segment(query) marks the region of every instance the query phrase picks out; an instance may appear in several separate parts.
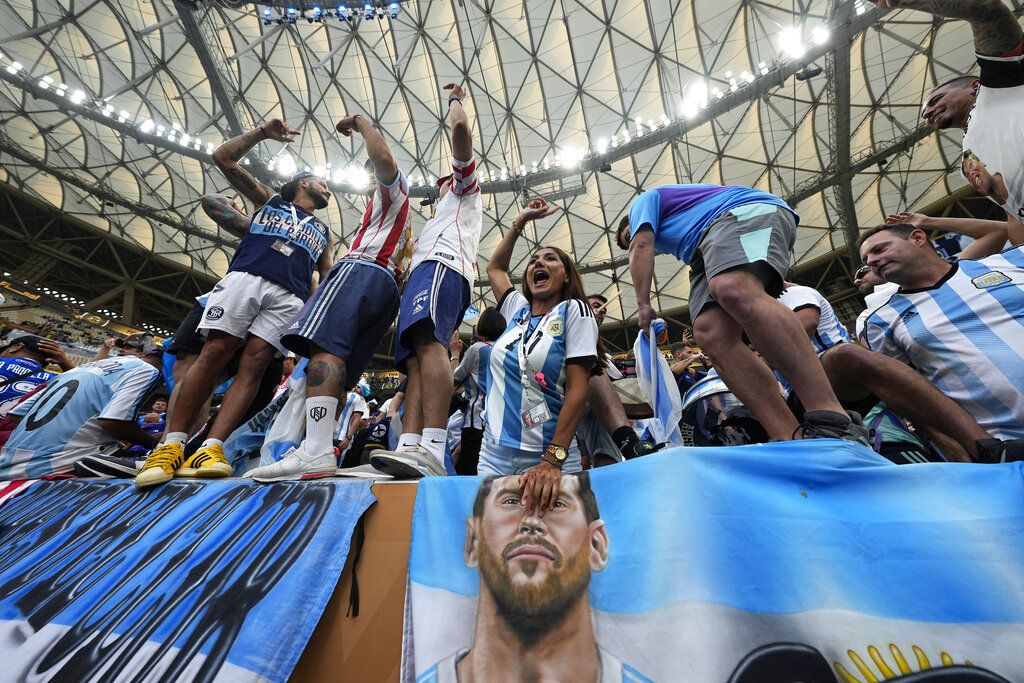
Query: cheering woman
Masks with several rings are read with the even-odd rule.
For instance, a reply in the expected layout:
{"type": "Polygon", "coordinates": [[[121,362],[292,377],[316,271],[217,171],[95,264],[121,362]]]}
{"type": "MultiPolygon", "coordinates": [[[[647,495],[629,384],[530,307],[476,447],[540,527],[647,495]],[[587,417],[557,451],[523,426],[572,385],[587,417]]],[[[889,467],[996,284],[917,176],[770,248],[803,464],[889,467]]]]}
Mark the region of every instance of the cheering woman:
{"type": "Polygon", "coordinates": [[[557,504],[561,473],[581,470],[580,454],[572,441],[585,405],[590,373],[600,373],[603,366],[597,325],[583,288],[581,277],[571,257],[556,247],[540,247],[530,258],[523,277],[522,294],[513,288],[508,272],[514,247],[527,222],[553,214],[559,208],[537,198],[520,212],[488,262],[487,275],[500,312],[509,323],[504,333],[495,341],[490,357],[484,439],[477,473],[493,475],[519,474],[523,505],[529,509],[538,508],[540,516],[557,504]]]}

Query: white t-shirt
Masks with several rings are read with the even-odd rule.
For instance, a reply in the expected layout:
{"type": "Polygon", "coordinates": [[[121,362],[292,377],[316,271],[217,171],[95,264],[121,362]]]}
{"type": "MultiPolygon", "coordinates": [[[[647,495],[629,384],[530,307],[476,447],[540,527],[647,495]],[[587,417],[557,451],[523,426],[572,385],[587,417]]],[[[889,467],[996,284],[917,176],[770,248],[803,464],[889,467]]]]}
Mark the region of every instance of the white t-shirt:
{"type": "Polygon", "coordinates": [[[794,312],[806,308],[816,308],[819,313],[818,325],[811,340],[817,352],[821,352],[839,343],[851,341],[848,331],[839,320],[829,302],[815,289],[800,285],[786,283],[779,300],[794,312]]]}
{"type": "Polygon", "coordinates": [[[147,396],[163,382],[160,372],[153,366],[134,356],[120,356],[83,365],[62,374],[49,382],[47,387],[10,411],[9,415],[21,418],[6,444],[0,451],[0,479],[22,479],[43,477],[51,474],[71,472],[75,462],[83,457],[117,449],[118,440],[100,425],[99,420],[134,421],[147,396]]]}
{"type": "MultiPolygon", "coordinates": [[[[981,73],[981,86],[969,117],[963,141],[964,153],[970,151],[980,160],[991,175],[1001,174],[1008,193],[1008,199],[1003,203],[989,193],[990,198],[1010,214],[1024,222],[1024,119],[1024,57],[993,57],[977,55],[981,73]]],[[[961,157],[960,170],[963,166],[961,157]]]]}
{"type": "Polygon", "coordinates": [[[437,261],[458,272],[470,283],[475,279],[475,266],[483,217],[481,194],[476,171],[476,159],[465,162],[452,158],[453,175],[451,189],[438,203],[434,216],[424,225],[413,252],[411,270],[425,261],[437,261]]]}

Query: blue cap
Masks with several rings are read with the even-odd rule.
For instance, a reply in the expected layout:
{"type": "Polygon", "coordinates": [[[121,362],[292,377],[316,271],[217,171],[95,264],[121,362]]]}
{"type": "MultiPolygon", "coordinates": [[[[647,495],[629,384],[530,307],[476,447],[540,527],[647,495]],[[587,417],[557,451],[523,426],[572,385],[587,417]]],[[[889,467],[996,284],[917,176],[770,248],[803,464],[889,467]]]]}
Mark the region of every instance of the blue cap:
{"type": "Polygon", "coordinates": [[[305,178],[314,177],[320,177],[314,173],[310,171],[303,171],[296,174],[292,177],[290,182],[294,182],[305,178]]]}

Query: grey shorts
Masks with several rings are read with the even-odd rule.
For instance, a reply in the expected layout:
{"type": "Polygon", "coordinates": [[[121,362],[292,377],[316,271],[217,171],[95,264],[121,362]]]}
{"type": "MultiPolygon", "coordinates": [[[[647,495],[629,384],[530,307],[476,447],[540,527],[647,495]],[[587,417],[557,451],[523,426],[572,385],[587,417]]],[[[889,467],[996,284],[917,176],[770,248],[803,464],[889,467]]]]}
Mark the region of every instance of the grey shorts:
{"type": "Polygon", "coordinates": [[[766,274],[757,273],[765,283],[766,291],[773,297],[781,293],[782,282],[789,269],[791,252],[796,238],[796,221],[792,212],[774,204],[754,203],[736,207],[719,215],[708,227],[698,245],[691,262],[689,303],[691,320],[695,320],[703,308],[714,302],[709,291],[709,279],[725,271],[758,263],[767,265],[766,274]]]}

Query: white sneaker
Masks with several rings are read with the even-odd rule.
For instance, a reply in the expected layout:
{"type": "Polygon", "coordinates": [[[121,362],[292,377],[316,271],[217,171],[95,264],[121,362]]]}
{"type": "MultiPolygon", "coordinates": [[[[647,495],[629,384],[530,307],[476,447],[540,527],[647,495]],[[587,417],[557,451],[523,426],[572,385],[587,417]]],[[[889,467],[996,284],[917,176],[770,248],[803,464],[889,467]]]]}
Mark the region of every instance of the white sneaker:
{"type": "Polygon", "coordinates": [[[376,469],[372,465],[367,464],[353,467],[338,469],[334,475],[338,477],[360,478],[364,479],[383,480],[393,479],[393,477],[376,469]]]}
{"type": "Polygon", "coordinates": [[[260,482],[294,481],[334,476],[337,468],[337,460],[334,448],[330,447],[317,455],[310,455],[304,452],[304,444],[288,450],[280,461],[248,471],[244,476],[260,482]]]}
{"type": "Polygon", "coordinates": [[[370,464],[376,469],[397,479],[416,479],[428,476],[444,476],[448,474],[432,453],[422,446],[417,444],[404,450],[396,451],[377,450],[371,453],[370,464]]]}

